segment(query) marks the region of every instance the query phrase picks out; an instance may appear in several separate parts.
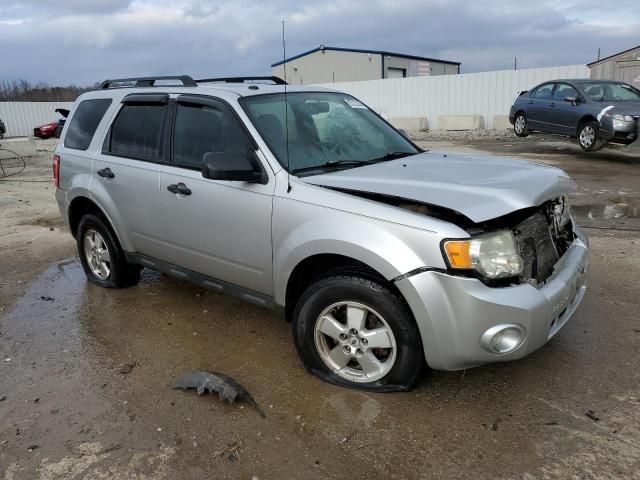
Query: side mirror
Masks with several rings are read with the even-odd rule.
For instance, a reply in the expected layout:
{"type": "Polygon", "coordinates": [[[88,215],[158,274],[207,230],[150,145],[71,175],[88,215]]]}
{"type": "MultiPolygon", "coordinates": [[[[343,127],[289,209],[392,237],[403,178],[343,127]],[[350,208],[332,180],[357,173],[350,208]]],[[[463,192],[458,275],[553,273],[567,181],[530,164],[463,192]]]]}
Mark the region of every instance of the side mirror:
{"type": "Polygon", "coordinates": [[[255,153],[251,151],[244,153],[237,151],[230,151],[228,152],[209,152],[205,154],[203,159],[202,174],[204,178],[215,180],[240,181],[266,184],[267,178],[259,165],[259,161],[255,153]]]}
{"type": "Polygon", "coordinates": [[[574,104],[574,105],[580,102],[580,101],[579,97],[575,96],[567,96],[566,98],[565,96],[565,101],[574,104]]]}

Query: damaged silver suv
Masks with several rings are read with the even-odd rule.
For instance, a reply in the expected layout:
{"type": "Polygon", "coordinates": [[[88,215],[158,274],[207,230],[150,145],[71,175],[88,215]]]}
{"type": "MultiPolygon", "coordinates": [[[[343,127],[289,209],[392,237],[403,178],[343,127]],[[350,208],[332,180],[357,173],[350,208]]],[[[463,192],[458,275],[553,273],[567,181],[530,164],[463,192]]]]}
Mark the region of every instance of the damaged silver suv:
{"type": "Polygon", "coordinates": [[[272,85],[242,78],[196,80],[183,76],[105,81],[98,90],[82,95],[74,105],[54,158],[56,197],[62,213],[76,239],[81,263],[90,282],[105,287],[125,287],[137,283],[143,266],[280,311],[292,323],[294,343],[305,367],[320,378],[343,386],[379,391],[407,390],[415,384],[426,365],[434,369],[454,370],[524,357],[552,339],[574,313],[585,293],[588,261],[588,241],[571,217],[567,196],[575,184],[558,168],[501,158],[424,152],[356,98],[342,93],[305,86],[287,86],[275,77],[272,85]]]}

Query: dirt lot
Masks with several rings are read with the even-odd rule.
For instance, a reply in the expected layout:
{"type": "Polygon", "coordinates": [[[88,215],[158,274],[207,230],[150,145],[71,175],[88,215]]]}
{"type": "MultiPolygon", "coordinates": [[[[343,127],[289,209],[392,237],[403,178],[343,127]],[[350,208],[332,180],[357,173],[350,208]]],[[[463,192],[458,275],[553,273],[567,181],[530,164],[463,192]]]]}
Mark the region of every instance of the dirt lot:
{"type": "MultiPolygon", "coordinates": [[[[50,152],[28,159],[26,171],[0,183],[0,479],[24,479],[333,478],[606,479],[637,478],[640,467],[640,299],[640,157],[610,149],[586,156],[572,143],[546,138],[487,137],[431,140],[426,146],[438,151],[489,152],[556,165],[569,171],[580,187],[573,199],[578,222],[589,227],[592,249],[590,289],[576,316],[552,342],[525,360],[453,373],[431,372],[413,392],[400,394],[365,394],[328,385],[305,373],[296,357],[288,324],[266,311],[146,270],[140,285],[116,292],[87,285],[75,254],[74,241],[61,224],[50,181],[50,152]],[[227,372],[246,386],[268,415],[263,420],[252,407],[222,404],[218,399],[169,389],[169,382],[183,371],[195,367],[227,372]]],[[[52,149],[53,142],[38,142],[42,150],[52,149]]]]}

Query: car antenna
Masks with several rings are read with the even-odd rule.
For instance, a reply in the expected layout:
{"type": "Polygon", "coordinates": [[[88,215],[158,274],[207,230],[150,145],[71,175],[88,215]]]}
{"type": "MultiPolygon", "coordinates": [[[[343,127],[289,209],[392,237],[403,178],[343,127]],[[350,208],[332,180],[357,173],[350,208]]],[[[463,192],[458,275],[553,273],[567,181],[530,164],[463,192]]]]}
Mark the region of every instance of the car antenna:
{"type": "Polygon", "coordinates": [[[282,38],[283,60],[284,86],[285,122],[286,148],[287,177],[287,193],[291,192],[290,171],[289,141],[288,114],[287,91],[286,59],[285,29],[285,22],[283,18],[282,23],[282,38]]]}

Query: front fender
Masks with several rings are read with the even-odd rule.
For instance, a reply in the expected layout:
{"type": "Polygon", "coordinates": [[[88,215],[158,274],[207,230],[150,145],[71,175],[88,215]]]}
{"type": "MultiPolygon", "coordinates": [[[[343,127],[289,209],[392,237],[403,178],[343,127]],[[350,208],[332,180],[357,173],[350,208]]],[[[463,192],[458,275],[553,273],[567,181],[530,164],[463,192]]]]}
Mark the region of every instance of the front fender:
{"type": "Polygon", "coordinates": [[[322,254],[332,254],[344,256],[357,260],[367,265],[389,280],[426,265],[437,267],[445,267],[439,250],[439,237],[434,233],[334,210],[317,207],[312,207],[307,204],[306,209],[313,208],[315,212],[297,212],[293,209],[288,209],[286,214],[279,208],[274,209],[274,291],[276,304],[284,305],[287,285],[292,272],[299,263],[312,256],[322,254]],[[410,246],[419,244],[422,248],[420,252],[410,246]],[[433,246],[437,254],[433,255],[433,246]]]}

